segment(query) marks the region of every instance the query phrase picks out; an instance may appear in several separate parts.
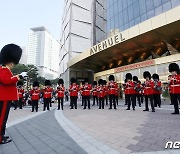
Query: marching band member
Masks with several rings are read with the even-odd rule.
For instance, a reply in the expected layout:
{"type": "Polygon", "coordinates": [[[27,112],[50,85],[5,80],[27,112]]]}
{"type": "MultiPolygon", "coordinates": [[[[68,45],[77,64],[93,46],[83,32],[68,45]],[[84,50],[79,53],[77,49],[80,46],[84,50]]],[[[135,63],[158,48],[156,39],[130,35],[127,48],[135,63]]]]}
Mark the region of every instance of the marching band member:
{"type": "MultiPolygon", "coordinates": [[[[24,90],[23,86],[23,82],[21,81],[20,81],[17,83],[18,87],[17,86],[19,99],[18,101],[19,109],[22,109],[23,101],[24,90]]],[[[17,106],[16,107],[17,109],[17,106]]]]}
{"type": "Polygon", "coordinates": [[[71,84],[69,89],[70,93],[70,104],[71,108],[69,109],[74,109],[74,106],[76,110],[77,108],[77,101],[78,95],[79,87],[76,83],[76,79],[75,78],[71,78],[71,84]]]}
{"type": "Polygon", "coordinates": [[[51,102],[52,94],[53,89],[51,88],[51,84],[50,80],[45,80],[45,86],[42,92],[43,94],[44,104],[43,111],[45,111],[46,109],[47,106],[47,110],[50,110],[49,107],[51,102]]]}
{"type": "Polygon", "coordinates": [[[154,81],[154,89],[152,90],[154,90],[153,94],[154,102],[154,106],[157,107],[157,104],[160,108],[161,106],[161,94],[162,92],[161,81],[159,81],[159,75],[157,74],[153,74],[152,77],[154,81]]]}
{"type": "Polygon", "coordinates": [[[58,86],[56,91],[58,100],[58,110],[60,110],[60,103],[61,105],[61,109],[63,110],[64,103],[63,105],[64,99],[64,94],[65,90],[64,83],[63,79],[59,79],[58,81],[58,85],[60,86],[58,86]]]}
{"type": "Polygon", "coordinates": [[[136,100],[138,100],[139,107],[141,107],[140,93],[141,88],[139,87],[141,86],[139,82],[138,81],[138,77],[137,76],[133,76],[134,87],[135,91],[135,107],[136,105],[136,100]]]}
{"type": "Polygon", "coordinates": [[[37,113],[38,111],[38,104],[40,96],[40,92],[39,85],[38,81],[34,81],[33,83],[33,87],[31,91],[30,90],[30,94],[32,102],[32,111],[30,112],[34,112],[34,107],[37,113]]]}
{"type": "Polygon", "coordinates": [[[84,96],[84,92],[83,88],[85,83],[86,82],[82,81],[82,84],[79,90],[80,90],[81,95],[82,99],[82,103],[81,106],[84,106],[84,99],[85,101],[84,96]]]}
{"type": "Polygon", "coordinates": [[[106,101],[106,105],[108,105],[108,92],[107,81],[105,80],[103,80],[103,84],[105,92],[104,95],[105,93],[104,98],[106,101]]]}
{"type": "Polygon", "coordinates": [[[97,89],[99,102],[99,109],[101,109],[101,106],[103,110],[104,108],[104,102],[105,90],[103,84],[103,80],[101,79],[98,80],[98,85],[97,89]]]}
{"type": "Polygon", "coordinates": [[[90,92],[92,88],[91,84],[88,83],[88,78],[85,78],[85,83],[83,87],[82,88],[84,92],[84,108],[82,109],[86,109],[87,104],[88,102],[88,109],[90,109],[90,92]]]}
{"type": "Polygon", "coordinates": [[[169,85],[171,77],[173,76],[171,75],[169,75],[168,78],[168,87],[167,87],[169,92],[170,100],[170,105],[173,105],[173,103],[171,95],[171,90],[169,85]]]}
{"type": "Polygon", "coordinates": [[[114,109],[118,109],[116,108],[115,95],[117,87],[117,84],[114,80],[114,76],[112,75],[109,76],[108,90],[110,103],[110,108],[108,109],[112,109],[112,103],[114,107],[114,109]]]}
{"type": "Polygon", "coordinates": [[[127,91],[125,87],[126,87],[127,79],[125,79],[124,82],[123,86],[125,99],[125,105],[128,105],[127,100],[127,91]]]}
{"type": "Polygon", "coordinates": [[[146,80],[143,85],[144,89],[145,103],[145,110],[142,111],[149,111],[148,103],[148,99],[149,99],[151,104],[152,112],[155,112],[154,104],[153,99],[153,95],[154,83],[151,79],[151,75],[150,72],[146,71],[143,73],[143,76],[145,80],[146,80]]]}
{"type": "Polygon", "coordinates": [[[117,106],[118,104],[118,98],[120,89],[117,87],[115,95],[115,99],[117,106]]]}
{"type": "Polygon", "coordinates": [[[175,63],[171,63],[169,66],[169,71],[171,74],[172,75],[169,82],[169,87],[171,92],[171,96],[172,102],[174,105],[174,112],[171,114],[179,114],[179,110],[178,101],[180,102],[180,74],[179,65],[175,63]]]}
{"type": "Polygon", "coordinates": [[[95,99],[98,106],[98,98],[97,94],[98,96],[97,89],[97,82],[95,80],[93,83],[92,96],[93,94],[93,105],[92,106],[96,105],[95,104],[95,99]]]}
{"type": "Polygon", "coordinates": [[[126,83],[126,87],[125,87],[127,94],[126,93],[127,97],[127,100],[128,106],[126,110],[130,110],[130,107],[132,103],[132,107],[134,111],[135,109],[135,91],[134,87],[135,89],[134,82],[132,80],[132,74],[131,73],[127,73],[126,76],[127,82],[126,83]]]}
{"type": "Polygon", "coordinates": [[[21,77],[23,77],[19,75],[13,76],[11,70],[14,66],[14,65],[18,64],[22,54],[22,49],[18,46],[14,44],[9,44],[5,46],[4,46],[1,51],[0,54],[0,65],[1,63],[0,70],[0,144],[5,144],[11,142],[11,141],[8,136],[5,136],[6,123],[8,118],[9,113],[12,100],[16,100],[18,99],[18,95],[17,91],[16,84],[21,77]]]}

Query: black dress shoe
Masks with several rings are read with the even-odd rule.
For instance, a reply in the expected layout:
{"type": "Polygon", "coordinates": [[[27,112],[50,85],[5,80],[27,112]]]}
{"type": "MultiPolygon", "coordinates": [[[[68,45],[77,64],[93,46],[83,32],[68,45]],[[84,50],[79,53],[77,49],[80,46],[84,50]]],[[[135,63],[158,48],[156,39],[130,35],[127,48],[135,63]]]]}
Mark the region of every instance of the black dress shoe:
{"type": "Polygon", "coordinates": [[[142,111],[150,111],[146,109],[144,110],[142,111]]]}
{"type": "Polygon", "coordinates": [[[10,138],[9,136],[3,136],[3,139],[6,140],[10,138]]]}
{"type": "Polygon", "coordinates": [[[112,108],[109,108],[110,111],[112,108]]]}
{"type": "Polygon", "coordinates": [[[135,108],[132,109],[135,111],[135,108]]]}
{"type": "Polygon", "coordinates": [[[152,110],[152,112],[155,112],[155,110],[152,110]]]}
{"type": "Polygon", "coordinates": [[[130,110],[128,107],[126,110],[130,110]]]}
{"type": "Polygon", "coordinates": [[[8,140],[4,139],[6,140],[2,140],[2,142],[0,142],[0,144],[5,144],[11,142],[13,140],[8,140]]]}
{"type": "Polygon", "coordinates": [[[174,113],[170,113],[173,114],[178,114],[180,113],[172,112],[174,113]]]}

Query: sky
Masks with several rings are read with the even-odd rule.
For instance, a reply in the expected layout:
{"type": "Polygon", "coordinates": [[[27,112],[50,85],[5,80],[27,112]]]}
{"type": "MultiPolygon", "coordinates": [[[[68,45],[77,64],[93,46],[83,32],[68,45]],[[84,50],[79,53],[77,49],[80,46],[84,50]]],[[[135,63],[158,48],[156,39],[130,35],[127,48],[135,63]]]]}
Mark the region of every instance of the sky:
{"type": "Polygon", "coordinates": [[[28,42],[28,35],[30,31],[30,28],[42,26],[46,27],[46,28],[52,35],[55,39],[59,40],[60,38],[61,26],[62,22],[63,8],[64,0],[0,0],[0,48],[1,50],[4,45],[11,43],[13,43],[17,44],[22,47],[27,46],[28,42]]]}

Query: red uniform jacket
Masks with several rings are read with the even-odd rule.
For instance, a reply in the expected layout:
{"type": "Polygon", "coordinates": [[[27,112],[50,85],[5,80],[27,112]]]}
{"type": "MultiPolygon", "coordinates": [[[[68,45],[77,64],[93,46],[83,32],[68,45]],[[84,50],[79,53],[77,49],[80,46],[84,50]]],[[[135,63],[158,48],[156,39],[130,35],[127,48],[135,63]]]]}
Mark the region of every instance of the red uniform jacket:
{"type": "Polygon", "coordinates": [[[25,89],[19,88],[18,89],[18,94],[19,98],[23,98],[24,90],[25,89]]]}
{"type": "Polygon", "coordinates": [[[136,82],[134,82],[134,86],[135,94],[140,94],[141,92],[141,84],[136,82]]]}
{"type": "Polygon", "coordinates": [[[144,84],[144,95],[152,95],[154,92],[154,82],[151,80],[147,80],[149,81],[145,81],[144,84]]]}
{"type": "Polygon", "coordinates": [[[74,83],[70,86],[69,90],[70,92],[70,96],[78,96],[79,86],[75,83],[74,83]]]}
{"type": "Polygon", "coordinates": [[[136,94],[136,92],[134,88],[135,88],[135,85],[133,81],[128,81],[127,83],[126,81],[125,90],[126,88],[126,93],[127,95],[132,94],[136,94]]]}
{"type": "Polygon", "coordinates": [[[117,88],[116,91],[115,95],[118,96],[119,94],[119,90],[121,89],[117,88]]]}
{"type": "Polygon", "coordinates": [[[109,88],[108,93],[110,94],[114,94],[115,95],[116,94],[117,84],[117,83],[113,81],[114,82],[109,82],[108,85],[108,90],[109,88]]]}
{"type": "Polygon", "coordinates": [[[18,81],[18,78],[14,76],[13,75],[12,73],[8,68],[0,66],[0,101],[8,101],[17,100],[18,98],[18,94],[16,86],[16,82],[18,81]]]}
{"type": "Polygon", "coordinates": [[[154,92],[152,93],[157,94],[161,94],[162,92],[163,91],[158,91],[157,92],[156,87],[161,87],[161,81],[154,81],[154,90],[153,88],[154,92]]]}
{"type": "Polygon", "coordinates": [[[84,96],[90,96],[90,92],[92,88],[91,84],[86,84],[82,86],[82,91],[84,92],[84,96]]]}
{"type": "Polygon", "coordinates": [[[104,85],[103,88],[104,86],[104,96],[108,96],[108,86],[104,85]]]}
{"type": "Polygon", "coordinates": [[[169,88],[171,93],[172,94],[180,94],[180,74],[178,74],[173,76],[170,78],[169,88]]]}
{"type": "Polygon", "coordinates": [[[92,96],[97,96],[98,92],[97,94],[97,86],[94,86],[92,94],[94,95],[92,96]]]}
{"type": "Polygon", "coordinates": [[[41,89],[33,89],[30,91],[31,99],[34,100],[39,100],[40,90],[41,89]]]}
{"type": "Polygon", "coordinates": [[[58,98],[64,98],[64,95],[65,87],[57,87],[56,93],[57,93],[58,98]]]}
{"type": "Polygon", "coordinates": [[[53,89],[51,87],[47,87],[43,89],[43,98],[51,98],[52,97],[52,93],[53,89]]]}
{"type": "Polygon", "coordinates": [[[97,89],[98,94],[98,98],[103,98],[105,95],[105,90],[103,86],[98,86],[97,89]]]}

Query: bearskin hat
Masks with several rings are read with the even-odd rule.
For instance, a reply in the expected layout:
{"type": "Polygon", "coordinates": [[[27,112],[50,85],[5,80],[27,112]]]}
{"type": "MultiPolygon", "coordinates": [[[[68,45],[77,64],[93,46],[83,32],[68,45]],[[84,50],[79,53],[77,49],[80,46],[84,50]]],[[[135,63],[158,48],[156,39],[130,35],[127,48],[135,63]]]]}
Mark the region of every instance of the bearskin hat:
{"type": "Polygon", "coordinates": [[[127,79],[125,79],[124,82],[125,84],[127,81],[127,79]]]}
{"type": "Polygon", "coordinates": [[[144,79],[146,79],[148,76],[150,80],[151,79],[151,75],[149,71],[145,71],[143,74],[144,79]]]}
{"type": "Polygon", "coordinates": [[[9,45],[5,45],[2,49],[0,55],[0,64],[6,64],[10,62],[13,62],[14,64],[18,64],[20,60],[22,54],[22,50],[18,45],[12,44],[7,44],[9,45]]]}
{"type": "Polygon", "coordinates": [[[97,85],[97,81],[95,81],[94,80],[93,85],[97,85]]]}
{"type": "Polygon", "coordinates": [[[109,81],[113,80],[114,82],[114,75],[110,75],[109,77],[109,81]]]}
{"type": "Polygon", "coordinates": [[[127,81],[128,79],[131,80],[132,80],[132,74],[131,73],[127,73],[126,76],[127,81]]]}
{"type": "Polygon", "coordinates": [[[138,77],[137,76],[133,76],[133,81],[139,82],[138,81],[138,77]]]}
{"type": "Polygon", "coordinates": [[[105,80],[103,80],[103,85],[106,85],[107,83],[107,81],[105,80]]]}
{"type": "Polygon", "coordinates": [[[58,82],[58,84],[62,84],[63,86],[64,82],[63,79],[59,79],[58,82]]]}
{"type": "Polygon", "coordinates": [[[39,87],[39,82],[38,81],[34,81],[33,83],[33,87],[39,87]]]}
{"type": "Polygon", "coordinates": [[[169,72],[171,72],[176,71],[179,75],[179,65],[175,63],[171,63],[169,66],[169,72]]]}
{"type": "Polygon", "coordinates": [[[17,84],[17,86],[23,86],[23,82],[22,81],[18,81],[17,84]]]}
{"type": "Polygon", "coordinates": [[[103,80],[101,79],[99,79],[98,82],[99,85],[102,85],[103,84],[103,80]]]}
{"type": "Polygon", "coordinates": [[[50,80],[45,80],[45,86],[51,86],[51,84],[50,80]]]}
{"type": "Polygon", "coordinates": [[[86,82],[82,81],[82,85],[86,84],[84,83],[86,82]]]}
{"type": "Polygon", "coordinates": [[[84,81],[86,84],[88,82],[88,78],[85,78],[84,81]]]}
{"type": "Polygon", "coordinates": [[[155,74],[152,75],[152,78],[155,79],[159,80],[159,75],[155,73],[155,74]]]}
{"type": "Polygon", "coordinates": [[[71,79],[71,83],[75,83],[76,81],[76,80],[73,76],[71,79]]]}

